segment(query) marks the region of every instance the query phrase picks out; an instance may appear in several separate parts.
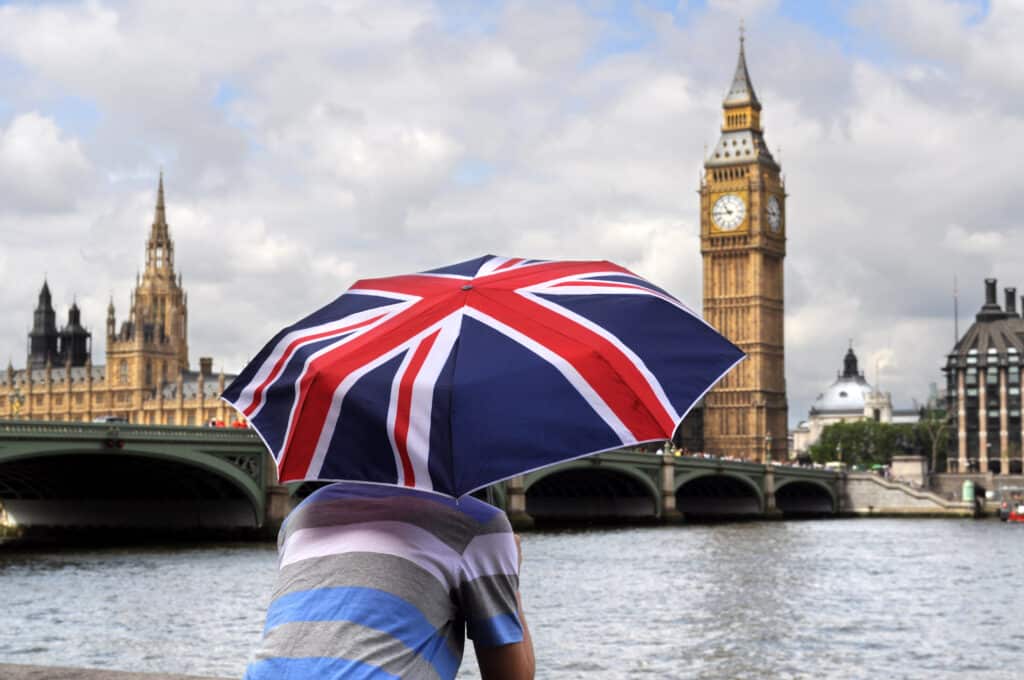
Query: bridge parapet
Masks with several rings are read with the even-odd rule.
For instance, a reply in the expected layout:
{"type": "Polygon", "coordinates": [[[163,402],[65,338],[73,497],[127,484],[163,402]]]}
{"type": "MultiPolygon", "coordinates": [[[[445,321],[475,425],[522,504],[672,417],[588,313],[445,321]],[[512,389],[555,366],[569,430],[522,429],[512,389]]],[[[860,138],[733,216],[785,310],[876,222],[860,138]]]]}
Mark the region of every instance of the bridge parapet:
{"type": "Polygon", "coordinates": [[[215,428],[188,426],[142,425],[116,422],[108,423],[61,422],[45,421],[0,421],[0,441],[12,438],[77,438],[81,437],[103,439],[112,429],[124,437],[149,439],[190,440],[234,442],[245,441],[260,441],[254,430],[238,428],[215,428]]]}
{"type": "Polygon", "coordinates": [[[192,516],[195,526],[256,527],[265,525],[268,489],[274,482],[271,460],[261,440],[253,431],[243,429],[136,425],[124,423],[71,423],[28,421],[0,421],[0,500],[14,515],[39,518],[49,526],[77,526],[87,521],[98,527],[119,521],[118,526],[129,526],[132,511],[153,526],[184,526],[185,520],[175,523],[158,516],[160,499],[165,498],[166,512],[192,516]]]}
{"type": "MultiPolygon", "coordinates": [[[[511,496],[522,495],[522,499],[510,499],[509,510],[522,515],[522,508],[550,508],[554,496],[561,496],[560,516],[583,518],[579,510],[569,507],[572,502],[591,507],[603,513],[618,506],[610,500],[602,501],[594,500],[601,490],[611,498],[616,493],[627,493],[636,499],[629,518],[637,518],[637,508],[644,507],[650,518],[662,521],[677,521],[680,509],[694,516],[775,516],[779,514],[833,514],[839,511],[841,477],[837,473],[826,470],[774,464],[770,466],[753,462],[691,456],[666,456],[635,449],[624,449],[599,454],[530,473],[513,487],[507,487],[511,496]],[[532,488],[549,496],[545,502],[529,502],[532,488]],[[780,508],[775,506],[775,490],[785,488],[780,508]],[[557,490],[559,480],[573,487],[557,490]]],[[[525,525],[531,521],[529,517],[523,517],[525,525]]]]}

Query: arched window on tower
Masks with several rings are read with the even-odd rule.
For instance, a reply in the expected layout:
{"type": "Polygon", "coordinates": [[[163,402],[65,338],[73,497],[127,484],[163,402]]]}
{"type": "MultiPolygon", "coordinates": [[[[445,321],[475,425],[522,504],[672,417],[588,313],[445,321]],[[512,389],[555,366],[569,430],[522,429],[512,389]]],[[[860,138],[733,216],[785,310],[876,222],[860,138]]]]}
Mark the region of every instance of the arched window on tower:
{"type": "Polygon", "coordinates": [[[145,386],[148,387],[152,386],[153,380],[153,368],[151,360],[147,359],[145,363],[145,386]]]}
{"type": "Polygon", "coordinates": [[[128,362],[124,359],[121,359],[119,365],[119,383],[123,385],[127,385],[129,380],[128,362]]]}

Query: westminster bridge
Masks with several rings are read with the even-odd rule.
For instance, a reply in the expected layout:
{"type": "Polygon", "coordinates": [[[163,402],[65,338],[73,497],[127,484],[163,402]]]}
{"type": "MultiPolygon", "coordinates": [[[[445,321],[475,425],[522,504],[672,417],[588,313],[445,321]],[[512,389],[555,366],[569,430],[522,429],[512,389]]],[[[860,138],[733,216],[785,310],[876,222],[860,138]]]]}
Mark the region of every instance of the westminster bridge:
{"type": "MultiPolygon", "coordinates": [[[[277,486],[272,459],[254,432],[244,429],[21,421],[0,421],[0,520],[8,532],[56,529],[237,530],[271,533],[295,502],[309,491],[310,485],[277,486]]],[[[580,459],[511,479],[479,494],[504,508],[517,524],[587,521],[672,521],[696,519],[815,516],[857,513],[849,488],[857,476],[816,469],[621,450],[580,459]]],[[[873,496],[911,493],[866,478],[873,496]]],[[[937,503],[919,492],[913,500],[923,507],[937,503]]]]}

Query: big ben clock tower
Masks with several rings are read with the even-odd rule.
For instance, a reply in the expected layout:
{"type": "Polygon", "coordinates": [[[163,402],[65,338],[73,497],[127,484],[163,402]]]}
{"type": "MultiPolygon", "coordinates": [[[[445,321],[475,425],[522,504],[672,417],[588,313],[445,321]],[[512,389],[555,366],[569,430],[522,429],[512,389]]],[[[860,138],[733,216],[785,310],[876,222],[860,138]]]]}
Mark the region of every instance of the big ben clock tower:
{"type": "Polygon", "coordinates": [[[767,148],[760,120],[761,106],[750,80],[741,32],[739,57],[733,81],[723,102],[723,120],[720,139],[705,161],[701,185],[701,250],[703,262],[703,310],[706,321],[740,347],[748,356],[706,395],[704,419],[705,448],[709,453],[752,460],[781,459],[786,455],[788,427],[784,364],[784,263],[786,239],[786,194],[780,167],[767,148]]]}

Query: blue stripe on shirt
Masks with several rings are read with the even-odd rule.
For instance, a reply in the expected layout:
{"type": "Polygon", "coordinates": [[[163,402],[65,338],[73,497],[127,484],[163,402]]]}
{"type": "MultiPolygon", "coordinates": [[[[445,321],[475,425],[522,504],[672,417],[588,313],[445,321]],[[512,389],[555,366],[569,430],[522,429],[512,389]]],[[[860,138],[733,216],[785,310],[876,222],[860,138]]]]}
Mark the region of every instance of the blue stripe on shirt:
{"type": "Polygon", "coordinates": [[[275,680],[315,678],[326,680],[402,680],[397,676],[387,673],[378,667],[355,660],[317,657],[305,658],[273,658],[253,662],[248,667],[243,680],[275,680]]]}
{"type": "Polygon", "coordinates": [[[496,647],[523,641],[522,625],[516,613],[506,613],[497,615],[488,619],[479,619],[467,621],[468,634],[475,644],[484,647],[496,647]]]}
{"type": "Polygon", "coordinates": [[[377,589],[356,587],[335,587],[293,592],[282,596],[273,601],[268,610],[264,633],[284,623],[308,621],[347,621],[380,631],[400,641],[432,664],[441,677],[454,677],[461,662],[447,647],[445,638],[423,615],[419,609],[397,596],[377,589]]]}

